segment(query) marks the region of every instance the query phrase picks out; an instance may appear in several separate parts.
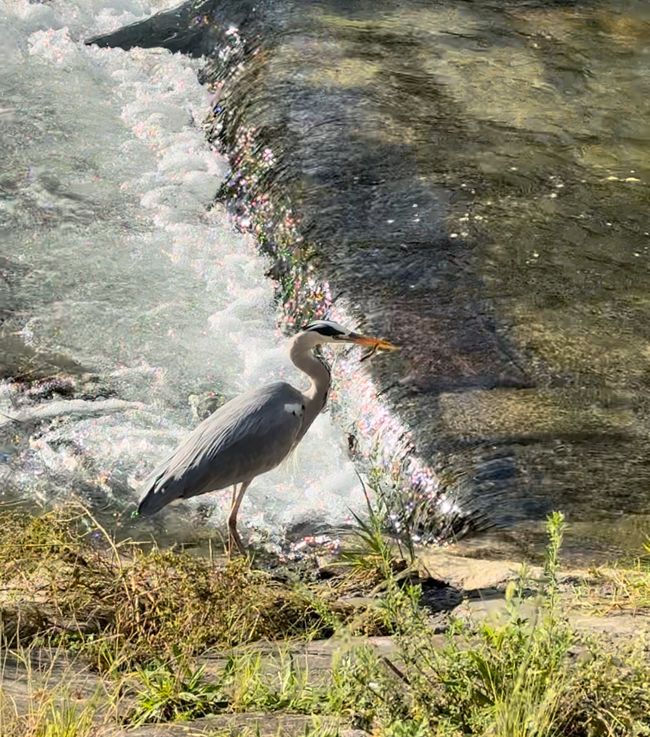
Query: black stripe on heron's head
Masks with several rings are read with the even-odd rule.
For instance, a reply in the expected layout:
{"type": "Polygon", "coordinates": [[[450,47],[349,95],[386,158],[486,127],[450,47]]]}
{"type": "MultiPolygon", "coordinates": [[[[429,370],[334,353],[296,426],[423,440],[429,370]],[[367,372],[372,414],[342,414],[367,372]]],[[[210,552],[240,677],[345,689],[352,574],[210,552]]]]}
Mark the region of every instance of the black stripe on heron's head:
{"type": "Polygon", "coordinates": [[[303,328],[304,331],[315,332],[327,337],[331,337],[347,335],[347,330],[337,323],[323,320],[315,321],[303,328]]]}

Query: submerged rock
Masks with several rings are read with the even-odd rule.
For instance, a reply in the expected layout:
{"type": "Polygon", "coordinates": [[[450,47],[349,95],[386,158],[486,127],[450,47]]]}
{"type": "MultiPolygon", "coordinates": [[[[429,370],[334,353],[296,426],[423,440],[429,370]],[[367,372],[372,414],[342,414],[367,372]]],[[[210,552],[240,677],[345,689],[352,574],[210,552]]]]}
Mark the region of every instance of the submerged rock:
{"type": "Polygon", "coordinates": [[[201,421],[209,416],[217,409],[223,405],[227,400],[225,396],[217,392],[211,391],[200,394],[192,394],[188,396],[188,400],[192,413],[193,418],[197,421],[201,421]]]}

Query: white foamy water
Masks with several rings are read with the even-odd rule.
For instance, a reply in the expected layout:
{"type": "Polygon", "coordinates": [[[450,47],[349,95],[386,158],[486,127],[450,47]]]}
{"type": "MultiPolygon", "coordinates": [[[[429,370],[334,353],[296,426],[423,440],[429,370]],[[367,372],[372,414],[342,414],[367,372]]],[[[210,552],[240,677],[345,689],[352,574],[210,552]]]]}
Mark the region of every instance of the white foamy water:
{"type": "MultiPolygon", "coordinates": [[[[283,339],[276,329],[272,285],[264,275],[267,266],[250,239],[233,231],[224,212],[206,210],[227,169],[227,162],[208,147],[200,127],[209,99],[196,80],[197,62],[159,50],[107,50],[83,46],[83,38],[131,22],[164,5],[133,0],[61,0],[45,4],[6,0],[0,3],[1,93],[0,234],[0,305],[5,319],[3,330],[38,356],[46,353],[60,363],[77,362],[79,371],[94,375],[75,381],[88,387],[88,398],[30,395],[9,380],[0,385],[0,412],[24,419],[22,423],[0,423],[0,493],[8,499],[48,501],[74,492],[98,509],[125,516],[137,500],[137,482],[195,426],[187,396],[213,390],[230,397],[250,387],[281,377],[300,385],[304,381],[287,361],[283,339]]],[[[362,503],[362,490],[344,450],[342,436],[322,414],[290,461],[254,482],[243,504],[240,521],[266,533],[304,521],[314,526],[342,523],[362,503]]],[[[210,507],[209,525],[222,524],[229,497],[228,490],[164,511],[155,525],[169,535],[190,536],[197,528],[197,507],[210,507]]]]}

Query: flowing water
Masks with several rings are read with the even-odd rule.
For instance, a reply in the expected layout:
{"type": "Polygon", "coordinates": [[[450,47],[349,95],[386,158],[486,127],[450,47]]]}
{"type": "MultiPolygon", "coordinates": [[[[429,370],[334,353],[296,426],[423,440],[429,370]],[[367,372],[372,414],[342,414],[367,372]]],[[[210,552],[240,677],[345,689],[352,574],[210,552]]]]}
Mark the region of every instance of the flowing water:
{"type": "MultiPolygon", "coordinates": [[[[0,498],[7,502],[47,503],[73,495],[88,504],[113,527],[139,536],[153,531],[164,540],[186,540],[209,534],[222,523],[230,491],[193,501],[158,516],[151,523],[130,521],[139,480],[197,424],[187,397],[213,391],[228,397],[259,383],[281,377],[301,383],[284,353],[284,339],[277,329],[272,284],[264,275],[269,265],[256,251],[253,239],[235,232],[223,210],[207,210],[228,168],[225,160],[209,147],[200,125],[208,105],[208,94],[198,83],[196,62],[158,50],[101,50],[83,45],[83,37],[150,14],[156,8],[137,0],[33,3],[3,0],[0,27],[4,62],[0,71],[1,100],[0,307],[2,311],[0,409],[0,498]]],[[[287,464],[255,482],[241,508],[242,525],[260,538],[303,524],[311,531],[344,523],[363,498],[358,479],[328,415],[321,416],[298,452],[287,464]]]]}
{"type": "MultiPolygon", "coordinates": [[[[650,9],[644,0],[511,0],[439,0],[224,2],[201,1],[99,40],[102,44],[163,46],[209,57],[201,77],[214,93],[211,138],[228,151],[234,168],[221,194],[273,258],[288,319],[328,309],[333,299],[374,329],[404,344],[403,353],[373,363],[377,398],[356,421],[358,437],[370,427],[381,449],[379,468],[398,478],[403,503],[416,509],[419,529],[435,535],[474,534],[474,545],[538,549],[544,516],[552,509],[564,509],[572,524],[571,553],[582,558],[639,547],[647,528],[650,493],[649,428],[650,223],[648,218],[650,9]]],[[[348,397],[357,394],[354,382],[348,382],[348,397]]]]}
{"type": "MultiPolygon", "coordinates": [[[[212,389],[228,394],[282,370],[273,328],[272,286],[261,277],[268,267],[287,323],[328,311],[349,316],[404,346],[401,354],[373,359],[369,374],[347,359],[339,364],[339,421],[351,435],[345,441],[397,487],[403,507],[415,510],[418,532],[439,536],[470,535],[464,549],[538,551],[543,519],[552,508],[566,511],[572,526],[568,549],[577,560],[638,550],[650,523],[650,220],[648,216],[650,161],[650,10],[645,0],[534,1],[386,0],[195,1],[131,26],[125,25],[150,9],[136,3],[18,5],[5,3],[11,65],[1,73],[8,92],[11,157],[2,183],[7,193],[5,343],[37,366],[47,360],[78,377],[75,392],[98,417],[64,414],[28,430],[5,429],[10,493],[46,497],[72,486],[121,510],[133,499],[133,480],[182,435],[191,421],[186,397],[212,389]],[[262,263],[251,237],[233,233],[222,210],[205,210],[217,188],[241,230],[253,235],[271,261],[262,263]],[[230,168],[205,145],[198,126],[211,111],[207,138],[230,156],[230,168]],[[132,50],[84,48],[79,39],[123,27],[98,41],[132,50]]],[[[322,418],[290,476],[286,468],[257,481],[247,511],[262,528],[312,514],[311,524],[339,522],[361,495],[335,429],[322,418]]],[[[7,408],[59,406],[12,382],[4,388],[7,408]]],[[[163,525],[188,517],[168,514],[163,525]]]]}

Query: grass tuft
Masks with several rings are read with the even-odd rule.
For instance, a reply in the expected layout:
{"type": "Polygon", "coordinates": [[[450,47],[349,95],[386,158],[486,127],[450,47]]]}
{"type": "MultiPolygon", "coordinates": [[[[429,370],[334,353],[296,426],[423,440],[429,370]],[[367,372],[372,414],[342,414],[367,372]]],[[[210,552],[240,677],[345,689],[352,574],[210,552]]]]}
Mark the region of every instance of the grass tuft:
{"type": "Polygon", "coordinates": [[[136,682],[136,705],[128,719],[129,723],[136,726],[148,722],[187,721],[220,711],[228,705],[219,682],[211,683],[204,678],[204,666],[192,667],[186,663],[157,662],[138,667],[135,674],[136,682]]]}
{"type": "Polygon", "coordinates": [[[106,727],[114,715],[114,702],[101,685],[90,693],[80,694],[79,680],[82,670],[61,651],[44,652],[36,648],[9,650],[2,646],[2,661],[0,665],[0,679],[10,687],[0,689],[0,734],[4,737],[95,737],[102,726],[106,727]]]}
{"type": "Polygon", "coordinates": [[[373,688],[367,693],[375,698],[371,712],[379,735],[414,735],[502,737],[623,737],[650,734],[650,665],[642,644],[636,648],[619,648],[615,658],[599,641],[581,639],[571,628],[560,606],[559,556],[565,524],[563,515],[552,514],[547,522],[548,542],[543,581],[533,602],[527,595],[531,585],[524,567],[518,579],[506,588],[505,619],[476,621],[452,620],[442,647],[420,603],[419,587],[400,584],[394,577],[388,581],[382,608],[394,631],[397,651],[390,661],[378,659],[373,688]]]}
{"type": "Polygon", "coordinates": [[[71,515],[58,511],[36,517],[14,514],[0,516],[0,536],[4,540],[0,553],[0,614],[6,640],[21,644],[37,641],[64,642],[93,656],[96,666],[107,669],[155,659],[174,659],[179,645],[188,656],[214,646],[232,646],[264,639],[325,636],[332,633],[332,624],[345,619],[349,612],[330,597],[300,586],[291,586],[274,581],[268,573],[253,569],[246,560],[210,561],[181,552],[143,547],[130,542],[118,544],[86,513],[71,515]]]}
{"type": "Polygon", "coordinates": [[[380,514],[359,522],[358,540],[344,560],[347,570],[339,578],[340,591],[348,591],[352,580],[373,590],[373,615],[392,636],[393,648],[389,655],[376,652],[368,641],[360,645],[351,637],[359,618],[350,607],[336,601],[336,585],[281,584],[244,561],[220,562],[128,543],[116,544],[90,515],[56,512],[40,517],[0,516],[0,564],[1,610],[7,644],[4,671],[20,658],[31,682],[22,705],[4,696],[0,701],[0,734],[15,737],[91,737],[108,718],[131,725],[190,720],[207,715],[252,712],[312,715],[324,721],[309,733],[331,734],[331,723],[339,720],[382,737],[636,737],[650,734],[650,672],[647,642],[613,645],[576,634],[569,621],[560,570],[560,553],[566,522],[561,514],[552,514],[547,522],[548,544],[542,578],[534,582],[525,566],[506,588],[502,617],[487,619],[449,617],[444,636],[421,601],[422,592],[400,550],[384,536],[380,514]],[[336,632],[339,645],[329,668],[310,672],[307,658],[293,652],[285,640],[327,635],[336,632]],[[59,647],[49,661],[65,665],[52,685],[30,666],[42,645],[59,647]],[[88,660],[101,671],[93,674],[100,697],[75,698],[76,668],[88,660]],[[284,640],[268,649],[249,644],[259,640],[284,640]]]}

